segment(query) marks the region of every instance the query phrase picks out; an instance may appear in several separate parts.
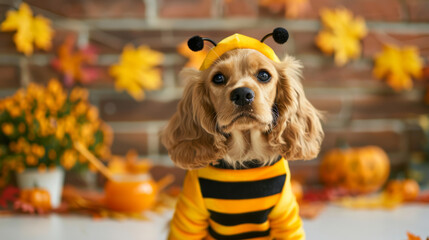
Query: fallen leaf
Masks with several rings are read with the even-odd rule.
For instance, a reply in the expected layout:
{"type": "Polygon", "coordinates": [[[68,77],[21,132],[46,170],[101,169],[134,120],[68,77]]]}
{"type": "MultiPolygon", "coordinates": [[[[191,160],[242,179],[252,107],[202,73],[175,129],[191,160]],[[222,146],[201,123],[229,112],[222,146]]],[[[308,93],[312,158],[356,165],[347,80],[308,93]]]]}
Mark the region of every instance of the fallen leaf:
{"type": "Polygon", "coordinates": [[[19,189],[15,187],[11,186],[6,186],[1,193],[0,198],[0,207],[6,208],[8,203],[9,202],[13,202],[19,198],[19,189]]]}
{"type": "Polygon", "coordinates": [[[320,13],[323,26],[323,28],[316,37],[315,41],[317,46],[327,55],[334,55],[335,63],[339,66],[346,64],[351,59],[355,59],[359,57],[361,53],[361,45],[360,40],[367,35],[367,30],[364,19],[360,17],[353,18],[352,12],[344,8],[332,9],[334,10],[326,9],[322,9],[320,13]]]}
{"type": "Polygon", "coordinates": [[[407,234],[408,240],[421,240],[421,238],[420,237],[413,234],[409,232],[407,232],[407,234]]]}
{"type": "Polygon", "coordinates": [[[23,53],[28,56],[33,53],[33,41],[35,46],[41,49],[45,50],[49,50],[51,47],[51,42],[54,32],[51,27],[51,23],[49,19],[39,16],[33,17],[33,14],[29,6],[25,3],[21,3],[18,11],[12,10],[8,11],[6,18],[1,25],[1,31],[16,31],[16,34],[14,36],[14,41],[16,45],[18,51],[23,53]]]}
{"type": "Polygon", "coordinates": [[[196,52],[191,51],[189,48],[186,41],[178,45],[177,49],[178,53],[187,58],[188,58],[188,60],[184,67],[196,68],[194,69],[199,69],[205,58],[208,52],[208,50],[204,49],[200,51],[196,52]]]}
{"type": "Polygon", "coordinates": [[[140,46],[136,49],[131,45],[127,45],[124,49],[120,57],[120,62],[110,67],[109,72],[115,79],[115,86],[117,90],[126,90],[135,100],[142,100],[144,97],[144,89],[149,90],[153,90],[158,89],[161,85],[161,71],[155,67],[162,63],[163,57],[162,53],[152,50],[147,46],[140,46]]]}
{"type": "Polygon", "coordinates": [[[84,84],[89,83],[96,79],[98,75],[98,72],[95,68],[91,67],[97,60],[97,55],[95,49],[91,46],[87,46],[76,50],[75,48],[76,38],[73,36],[68,36],[62,45],[58,49],[57,58],[53,59],[52,64],[53,67],[64,75],[64,81],[66,86],[72,86],[74,83],[79,82],[84,84]]]}
{"type": "Polygon", "coordinates": [[[411,77],[420,78],[422,74],[422,70],[423,66],[422,61],[420,58],[418,48],[411,46],[400,48],[396,46],[392,45],[384,45],[382,52],[376,55],[374,60],[375,60],[373,72],[374,76],[379,79],[385,79],[390,87],[397,91],[412,89],[413,83],[411,77]]]}

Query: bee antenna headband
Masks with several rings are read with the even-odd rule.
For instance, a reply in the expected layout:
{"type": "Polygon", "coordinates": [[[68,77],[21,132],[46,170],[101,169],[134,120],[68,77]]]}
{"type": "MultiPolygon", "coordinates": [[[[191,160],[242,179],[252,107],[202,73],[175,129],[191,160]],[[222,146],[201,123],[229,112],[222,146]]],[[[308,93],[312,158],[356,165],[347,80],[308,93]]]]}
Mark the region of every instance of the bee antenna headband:
{"type": "Polygon", "coordinates": [[[199,70],[204,70],[210,67],[213,63],[218,58],[223,54],[228,51],[236,49],[253,49],[258,51],[263,54],[270,59],[276,62],[280,61],[274,51],[267,45],[263,42],[269,37],[272,36],[275,42],[279,44],[284,44],[289,39],[289,34],[287,30],[283,28],[279,27],[276,28],[270,33],[266,35],[259,41],[258,40],[244,35],[238,34],[234,34],[228,37],[217,43],[212,40],[208,38],[204,38],[199,36],[194,36],[188,40],[188,46],[192,51],[197,52],[204,48],[204,41],[211,42],[214,46],[208,53],[199,70]]]}

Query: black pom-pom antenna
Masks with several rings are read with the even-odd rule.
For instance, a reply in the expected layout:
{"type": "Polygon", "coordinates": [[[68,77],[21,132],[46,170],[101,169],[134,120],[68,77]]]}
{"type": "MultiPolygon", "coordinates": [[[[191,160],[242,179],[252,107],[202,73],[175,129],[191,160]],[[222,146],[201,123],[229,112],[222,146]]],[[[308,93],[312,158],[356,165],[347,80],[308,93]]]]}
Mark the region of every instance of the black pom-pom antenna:
{"type": "MultiPolygon", "coordinates": [[[[268,34],[262,38],[261,42],[264,42],[268,37],[272,36],[275,42],[279,44],[283,44],[288,41],[289,35],[288,31],[284,28],[278,27],[273,30],[273,32],[268,34]]],[[[208,41],[212,43],[215,46],[217,46],[216,42],[208,38],[204,38],[197,35],[198,36],[194,36],[188,40],[187,45],[188,43],[188,46],[192,51],[197,52],[203,49],[204,45],[204,41],[208,41]]]]}
{"type": "Polygon", "coordinates": [[[272,36],[275,42],[279,44],[283,44],[288,41],[289,35],[288,31],[284,28],[278,27],[273,30],[273,32],[268,34],[261,39],[261,42],[264,42],[268,37],[272,36]]]}
{"type": "Polygon", "coordinates": [[[193,51],[196,52],[202,50],[204,46],[204,41],[208,41],[212,43],[215,47],[216,46],[218,45],[212,40],[207,38],[203,38],[199,36],[193,36],[193,37],[189,39],[187,43],[189,48],[193,51]]]}

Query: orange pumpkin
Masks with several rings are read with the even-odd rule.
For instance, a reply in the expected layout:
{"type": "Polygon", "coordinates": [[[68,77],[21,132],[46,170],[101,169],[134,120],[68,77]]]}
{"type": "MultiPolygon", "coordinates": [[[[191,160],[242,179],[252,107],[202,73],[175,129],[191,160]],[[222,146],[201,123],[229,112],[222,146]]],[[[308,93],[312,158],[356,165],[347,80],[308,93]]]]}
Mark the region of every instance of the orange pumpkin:
{"type": "Polygon", "coordinates": [[[125,176],[117,181],[108,181],[105,186],[105,202],[108,207],[113,210],[119,211],[130,212],[140,212],[146,210],[150,208],[155,204],[156,198],[158,191],[158,186],[155,181],[152,180],[149,175],[142,175],[138,176],[125,176]]]}
{"type": "Polygon", "coordinates": [[[392,180],[387,184],[386,191],[387,193],[392,195],[399,196],[405,201],[412,201],[416,199],[419,194],[420,190],[418,183],[414,180],[408,179],[406,180],[401,180],[403,181],[397,180],[392,180]]]}
{"type": "Polygon", "coordinates": [[[384,184],[388,177],[390,169],[389,159],[386,153],[380,148],[376,146],[365,146],[367,147],[342,149],[340,148],[334,149],[325,154],[322,160],[320,168],[320,175],[321,179],[327,186],[334,187],[341,187],[353,193],[368,193],[376,191],[384,184]]]}
{"type": "Polygon", "coordinates": [[[50,210],[51,208],[51,200],[49,192],[46,190],[38,188],[35,188],[31,189],[25,189],[21,190],[20,195],[20,199],[22,202],[30,204],[36,208],[39,208],[45,210],[50,210]]]}

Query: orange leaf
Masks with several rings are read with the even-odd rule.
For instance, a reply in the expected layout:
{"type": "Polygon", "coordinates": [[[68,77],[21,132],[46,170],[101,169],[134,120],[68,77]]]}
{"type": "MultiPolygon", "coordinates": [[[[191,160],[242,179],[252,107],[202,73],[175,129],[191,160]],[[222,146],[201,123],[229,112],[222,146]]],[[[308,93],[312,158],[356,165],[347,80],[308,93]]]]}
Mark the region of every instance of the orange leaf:
{"type": "Polygon", "coordinates": [[[58,49],[57,53],[58,57],[53,60],[52,64],[55,69],[64,74],[65,82],[66,85],[71,86],[74,82],[89,83],[97,77],[97,71],[88,66],[94,64],[97,58],[95,51],[91,46],[87,46],[78,50],[75,50],[74,47],[76,40],[74,36],[68,36],[62,45],[58,49]]]}
{"type": "Polygon", "coordinates": [[[421,238],[420,237],[413,234],[409,232],[407,232],[407,234],[408,240],[421,240],[421,238]]]}

